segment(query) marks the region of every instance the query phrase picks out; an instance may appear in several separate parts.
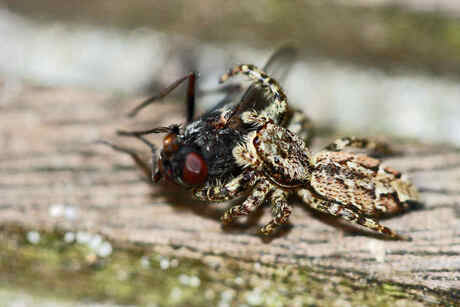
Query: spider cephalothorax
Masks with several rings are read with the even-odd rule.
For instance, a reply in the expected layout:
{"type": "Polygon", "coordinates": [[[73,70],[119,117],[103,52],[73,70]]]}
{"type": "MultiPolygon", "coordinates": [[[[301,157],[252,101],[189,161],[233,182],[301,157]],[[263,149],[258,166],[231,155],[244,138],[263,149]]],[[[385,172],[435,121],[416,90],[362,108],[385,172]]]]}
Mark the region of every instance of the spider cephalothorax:
{"type": "MultiPolygon", "coordinates": [[[[376,219],[382,215],[395,214],[406,208],[408,202],[417,200],[417,191],[405,177],[393,169],[382,165],[380,161],[366,155],[341,151],[347,147],[368,148],[379,146],[364,139],[353,138],[342,138],[327,146],[320,152],[312,154],[308,148],[311,135],[310,122],[303,113],[288,108],[287,98],[277,81],[253,65],[238,65],[220,78],[222,82],[237,74],[247,75],[253,82],[241,101],[221,104],[194,121],[193,114],[189,114],[187,124],[182,127],[173,126],[135,132],[119,132],[123,135],[136,136],[152,148],[154,165],[159,164],[153,175],[153,182],[164,178],[190,189],[196,198],[207,201],[221,201],[246,196],[242,203],[227,210],[221,220],[229,224],[235,217],[248,214],[266,202],[272,206],[273,219],[261,229],[262,234],[270,234],[279,225],[286,223],[291,212],[291,208],[287,200],[288,196],[295,194],[315,209],[363,226],[397,239],[406,239],[388,228],[379,224],[376,219]],[[155,147],[143,137],[144,134],[166,132],[159,158],[156,162],[155,147]]],[[[184,80],[189,79],[188,103],[193,105],[195,74],[190,74],[176,82],[159,96],[164,96],[184,80]]],[[[132,151],[112,145],[116,149],[128,152],[147,174],[148,166],[132,151]]],[[[159,97],[155,97],[142,104],[142,107],[159,97]]]]}

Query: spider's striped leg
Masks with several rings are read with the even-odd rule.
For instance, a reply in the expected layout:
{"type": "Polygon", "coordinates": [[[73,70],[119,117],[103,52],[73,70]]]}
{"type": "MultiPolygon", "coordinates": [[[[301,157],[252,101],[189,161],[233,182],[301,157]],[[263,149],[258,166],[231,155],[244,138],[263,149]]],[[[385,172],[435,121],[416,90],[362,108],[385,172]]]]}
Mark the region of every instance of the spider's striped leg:
{"type": "Polygon", "coordinates": [[[288,110],[287,98],[283,90],[276,80],[268,76],[266,73],[255,66],[250,64],[242,64],[235,67],[221,77],[219,82],[223,82],[237,74],[246,74],[249,78],[268,92],[272,98],[271,102],[260,112],[260,116],[271,119],[276,125],[282,122],[285,115],[288,110]]]}
{"type": "Polygon", "coordinates": [[[272,213],[273,219],[259,230],[265,235],[270,235],[279,225],[287,223],[287,222],[292,210],[287,201],[288,193],[281,189],[277,189],[272,193],[270,197],[270,201],[272,204],[272,213]]]}
{"type": "Polygon", "coordinates": [[[391,155],[392,151],[388,144],[380,141],[363,138],[353,137],[346,137],[340,138],[325,147],[324,146],[324,150],[337,152],[346,149],[351,149],[360,150],[367,154],[371,156],[382,156],[391,155]]]}
{"type": "Polygon", "coordinates": [[[247,190],[253,187],[258,180],[258,176],[252,171],[248,171],[225,183],[217,182],[213,184],[206,185],[193,189],[193,193],[194,197],[200,200],[206,201],[210,201],[214,202],[223,201],[236,198],[247,192],[247,190]]]}
{"type": "MultiPolygon", "coordinates": [[[[408,237],[397,234],[393,230],[378,223],[378,221],[365,215],[364,213],[355,211],[349,206],[322,199],[307,196],[308,192],[305,192],[303,199],[314,209],[324,213],[342,218],[352,223],[358,224],[380,233],[390,237],[394,239],[410,241],[411,239],[408,237]]],[[[302,195],[302,191],[298,194],[302,195]]]]}
{"type": "Polygon", "coordinates": [[[261,179],[254,187],[254,188],[249,196],[241,205],[237,205],[232,207],[225,212],[221,219],[224,224],[230,224],[234,218],[238,216],[247,215],[255,210],[264,203],[266,197],[271,189],[271,185],[269,181],[265,179],[261,179]]]}

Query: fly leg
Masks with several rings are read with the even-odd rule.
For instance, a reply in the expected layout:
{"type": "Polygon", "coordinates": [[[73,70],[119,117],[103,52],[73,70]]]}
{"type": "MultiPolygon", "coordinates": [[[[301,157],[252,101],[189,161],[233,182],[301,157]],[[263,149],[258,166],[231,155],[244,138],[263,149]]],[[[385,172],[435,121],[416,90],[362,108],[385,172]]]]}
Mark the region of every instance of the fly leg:
{"type": "Polygon", "coordinates": [[[151,104],[164,98],[181,84],[188,79],[187,94],[186,98],[187,112],[187,123],[192,122],[195,115],[195,87],[196,81],[198,74],[194,72],[191,73],[186,75],[172,83],[171,85],[164,89],[157,95],[151,97],[147,99],[142,102],[131,111],[128,115],[129,117],[133,117],[142,109],[151,104]]]}

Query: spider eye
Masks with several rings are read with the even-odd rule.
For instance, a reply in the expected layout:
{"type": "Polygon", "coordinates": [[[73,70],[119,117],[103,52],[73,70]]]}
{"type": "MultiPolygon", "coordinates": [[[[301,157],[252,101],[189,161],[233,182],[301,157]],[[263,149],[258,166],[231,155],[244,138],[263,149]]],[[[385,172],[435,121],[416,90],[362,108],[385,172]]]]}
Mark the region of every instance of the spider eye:
{"type": "Polygon", "coordinates": [[[203,183],[206,179],[208,174],[208,170],[207,165],[203,158],[198,154],[194,152],[191,152],[186,155],[182,178],[184,182],[191,185],[195,185],[203,183]]]}

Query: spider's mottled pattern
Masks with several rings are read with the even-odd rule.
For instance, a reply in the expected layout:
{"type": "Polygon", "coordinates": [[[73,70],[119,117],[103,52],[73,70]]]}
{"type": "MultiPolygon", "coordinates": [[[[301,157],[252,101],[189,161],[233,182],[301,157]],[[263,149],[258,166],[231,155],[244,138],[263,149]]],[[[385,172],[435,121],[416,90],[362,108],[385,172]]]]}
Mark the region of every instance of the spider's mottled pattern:
{"type": "MultiPolygon", "coordinates": [[[[417,200],[417,191],[404,175],[393,169],[382,165],[381,161],[365,155],[344,150],[348,148],[374,149],[379,145],[366,140],[353,137],[339,139],[314,155],[309,150],[312,128],[309,120],[302,112],[289,108],[286,96],[277,81],[253,65],[239,65],[221,77],[221,83],[234,75],[241,74],[247,75],[253,84],[239,102],[224,101],[198,119],[193,121],[195,73],[178,80],[157,97],[151,98],[137,108],[133,114],[154,100],[163,97],[185,80],[189,79],[188,96],[188,123],[182,127],[176,125],[143,131],[130,132],[120,131],[118,134],[137,137],[152,148],[154,166],[152,171],[153,181],[157,182],[162,178],[190,189],[196,198],[206,201],[222,201],[246,196],[242,204],[229,208],[222,217],[223,224],[229,224],[236,216],[247,215],[265,203],[271,204],[272,220],[260,229],[263,234],[269,235],[280,225],[286,223],[291,212],[291,207],[287,200],[290,195],[296,194],[314,209],[366,227],[395,239],[407,239],[379,223],[377,219],[383,215],[391,215],[400,212],[407,207],[409,202],[417,200]],[[144,137],[147,133],[166,133],[160,156],[156,161],[155,147],[144,137]]],[[[150,168],[131,150],[106,143],[116,149],[130,154],[146,174],[150,176],[150,168]]],[[[271,60],[265,67],[270,68],[271,60]]]]}

